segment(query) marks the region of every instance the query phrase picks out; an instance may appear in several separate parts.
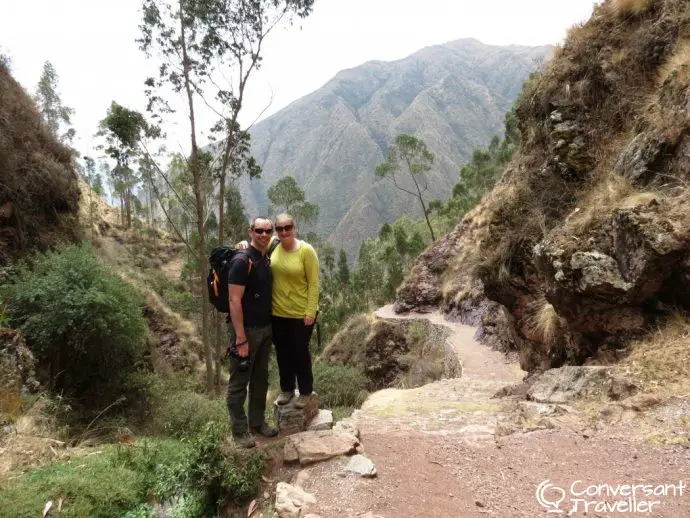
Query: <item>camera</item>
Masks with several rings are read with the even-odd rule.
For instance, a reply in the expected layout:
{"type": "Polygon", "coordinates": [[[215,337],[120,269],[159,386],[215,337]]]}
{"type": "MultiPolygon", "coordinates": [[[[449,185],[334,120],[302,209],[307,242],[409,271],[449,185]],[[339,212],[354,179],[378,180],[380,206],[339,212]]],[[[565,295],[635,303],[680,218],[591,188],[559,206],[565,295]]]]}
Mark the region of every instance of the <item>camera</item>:
{"type": "Polygon", "coordinates": [[[237,353],[236,347],[231,347],[228,352],[228,355],[235,359],[236,361],[237,368],[239,372],[247,372],[250,368],[251,362],[249,356],[243,357],[239,356],[237,353]]]}

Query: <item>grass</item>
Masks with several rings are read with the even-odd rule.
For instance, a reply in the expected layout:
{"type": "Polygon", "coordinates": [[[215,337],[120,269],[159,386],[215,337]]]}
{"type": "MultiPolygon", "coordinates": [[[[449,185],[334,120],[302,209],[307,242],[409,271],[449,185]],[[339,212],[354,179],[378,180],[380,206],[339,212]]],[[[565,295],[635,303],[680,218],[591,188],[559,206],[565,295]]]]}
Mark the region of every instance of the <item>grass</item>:
{"type": "Polygon", "coordinates": [[[627,368],[634,379],[645,391],[668,397],[676,395],[684,395],[690,393],[690,342],[690,320],[686,314],[678,312],[671,315],[664,325],[640,339],[632,342],[630,355],[622,361],[621,366],[627,368]]]}
{"type": "Polygon", "coordinates": [[[393,385],[399,388],[415,388],[442,378],[444,373],[445,353],[444,341],[446,336],[442,333],[435,333],[431,324],[424,321],[414,321],[408,327],[405,336],[409,351],[402,359],[403,363],[407,365],[407,370],[399,375],[393,385]]]}
{"type": "Polygon", "coordinates": [[[53,500],[55,508],[62,499],[62,510],[59,516],[72,517],[114,517],[138,506],[151,493],[157,490],[156,485],[162,480],[166,468],[181,460],[187,452],[185,445],[177,441],[149,441],[137,447],[111,445],[89,451],[66,462],[58,462],[32,470],[22,477],[5,483],[0,490],[0,507],[5,515],[19,518],[40,516],[46,501],[53,500]]]}
{"type": "Polygon", "coordinates": [[[561,328],[560,319],[553,306],[543,296],[528,304],[526,322],[529,333],[546,346],[550,346],[554,344],[561,333],[561,328]]]}
{"type": "Polygon", "coordinates": [[[611,6],[613,10],[618,16],[635,15],[642,13],[649,8],[652,3],[652,0],[612,0],[611,6]]]}
{"type": "Polygon", "coordinates": [[[31,470],[23,476],[2,482],[0,486],[0,507],[4,515],[18,518],[39,516],[46,502],[52,499],[55,510],[61,502],[61,517],[150,517],[151,503],[166,501],[175,503],[171,516],[217,516],[221,506],[243,505],[256,495],[266,466],[266,456],[260,451],[239,451],[225,442],[223,429],[215,425],[207,425],[197,435],[181,440],[140,439],[134,444],[105,445],[97,449],[84,449],[69,459],[31,470]]]}
{"type": "Polygon", "coordinates": [[[663,85],[666,80],[673,71],[690,62],[690,39],[683,39],[676,43],[674,52],[667,60],[665,64],[659,68],[658,76],[659,80],[659,85],[663,85]]]}
{"type": "Polygon", "coordinates": [[[368,395],[366,388],[368,381],[362,371],[355,367],[340,365],[330,365],[318,362],[313,364],[314,384],[315,390],[318,394],[319,406],[323,408],[359,408],[368,395]]]}

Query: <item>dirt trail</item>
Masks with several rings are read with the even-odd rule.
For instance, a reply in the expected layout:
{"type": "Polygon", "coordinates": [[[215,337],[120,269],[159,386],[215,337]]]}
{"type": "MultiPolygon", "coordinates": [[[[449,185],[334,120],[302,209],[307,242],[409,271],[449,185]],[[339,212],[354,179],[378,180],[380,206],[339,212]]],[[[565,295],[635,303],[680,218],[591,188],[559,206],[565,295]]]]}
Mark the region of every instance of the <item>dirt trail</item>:
{"type": "MultiPolygon", "coordinates": [[[[313,511],[323,518],[364,516],[369,512],[384,518],[481,516],[520,517],[547,516],[547,508],[539,504],[535,493],[540,483],[547,479],[569,494],[558,508],[569,512],[575,504],[569,493],[569,486],[579,479],[587,486],[593,484],[676,484],[683,479],[689,485],[690,450],[683,446],[656,448],[628,434],[622,434],[610,429],[585,434],[567,429],[546,430],[494,437],[497,419],[506,411],[502,401],[491,397],[500,388],[520,380],[524,374],[516,363],[475,341],[473,328],[445,321],[440,313],[397,316],[388,305],[376,312],[378,317],[388,319],[426,319],[451,329],[450,341],[463,367],[460,378],[442,380],[410,390],[387,389],[374,393],[352,417],[360,429],[364,452],[376,465],[378,478],[364,479],[351,474],[343,477],[342,469],[347,461],[340,459],[311,467],[304,488],[318,499],[313,511]]],[[[646,497],[637,491],[636,505],[645,500],[657,501],[651,512],[626,513],[622,502],[614,511],[595,509],[594,500],[614,502],[627,499],[619,497],[588,497],[588,514],[583,513],[583,501],[571,516],[654,516],[673,517],[690,516],[690,495],[675,495],[646,497]]],[[[555,500],[559,490],[553,489],[545,493],[546,500],[555,500]]]]}

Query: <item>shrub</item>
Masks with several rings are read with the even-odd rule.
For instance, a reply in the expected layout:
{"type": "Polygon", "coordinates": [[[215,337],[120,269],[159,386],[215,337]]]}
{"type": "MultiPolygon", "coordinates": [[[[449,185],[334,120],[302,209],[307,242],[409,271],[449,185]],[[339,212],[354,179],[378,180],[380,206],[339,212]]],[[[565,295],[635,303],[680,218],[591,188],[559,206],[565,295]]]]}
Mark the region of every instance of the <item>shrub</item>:
{"type": "MultiPolygon", "coordinates": [[[[53,500],[55,508],[59,498],[63,499],[62,510],[59,516],[72,517],[111,517],[135,508],[145,499],[147,484],[145,474],[136,469],[138,465],[130,459],[121,458],[116,448],[111,446],[104,449],[98,454],[80,456],[75,458],[70,462],[59,462],[32,470],[24,477],[10,481],[0,492],[0,507],[5,515],[19,518],[40,516],[46,501],[53,500]]],[[[140,449],[128,448],[133,457],[141,457],[140,449]]],[[[160,463],[160,459],[156,457],[156,462],[160,463]]]]}
{"type": "Polygon", "coordinates": [[[145,320],[140,309],[141,299],[134,289],[100,263],[89,245],[74,245],[40,256],[32,267],[23,266],[11,282],[0,288],[0,294],[5,300],[11,325],[21,329],[30,348],[46,372],[51,389],[79,398],[86,404],[97,405],[110,400],[120,388],[120,376],[135,367],[143,351],[147,332],[145,320]]]}
{"type": "Polygon", "coordinates": [[[225,432],[218,424],[210,423],[204,427],[198,435],[181,441],[141,439],[134,445],[109,445],[92,452],[74,457],[69,462],[58,462],[32,470],[24,476],[0,482],[0,507],[2,515],[20,518],[39,516],[47,500],[53,500],[55,509],[59,499],[63,499],[60,517],[118,517],[134,518],[151,516],[153,503],[167,501],[173,505],[166,516],[183,518],[220,516],[221,506],[244,504],[256,495],[260,486],[261,477],[267,465],[265,455],[259,451],[246,452],[227,447],[224,442],[225,432]]]}
{"type": "Polygon", "coordinates": [[[325,407],[359,407],[367,397],[366,386],[368,380],[360,370],[354,367],[339,365],[331,365],[317,362],[313,364],[314,386],[318,395],[319,405],[325,407]]]}
{"type": "Polygon", "coordinates": [[[267,466],[267,458],[261,450],[246,451],[228,447],[224,440],[226,433],[222,427],[215,423],[208,423],[200,433],[189,441],[189,454],[186,460],[185,476],[190,488],[207,488],[205,512],[201,516],[218,516],[218,505],[227,504],[239,504],[247,502],[258,492],[262,475],[267,466]]]}
{"type": "Polygon", "coordinates": [[[216,423],[227,431],[228,415],[224,398],[210,398],[203,394],[196,393],[190,390],[168,392],[167,394],[158,394],[154,399],[152,411],[155,430],[169,436],[178,437],[192,436],[201,432],[207,423],[216,423]]]}

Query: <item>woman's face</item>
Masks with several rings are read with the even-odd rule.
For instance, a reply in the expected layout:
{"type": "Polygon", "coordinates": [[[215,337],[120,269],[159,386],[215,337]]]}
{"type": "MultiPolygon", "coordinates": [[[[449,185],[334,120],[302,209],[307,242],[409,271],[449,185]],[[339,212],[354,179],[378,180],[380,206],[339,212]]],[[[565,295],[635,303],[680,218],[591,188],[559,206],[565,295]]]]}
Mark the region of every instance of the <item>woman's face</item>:
{"type": "Polygon", "coordinates": [[[294,239],[296,232],[296,228],[294,222],[290,219],[286,219],[282,218],[276,220],[274,227],[281,241],[290,240],[294,239]]]}

